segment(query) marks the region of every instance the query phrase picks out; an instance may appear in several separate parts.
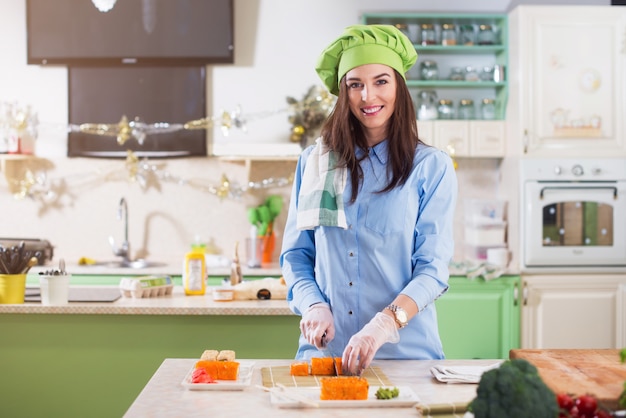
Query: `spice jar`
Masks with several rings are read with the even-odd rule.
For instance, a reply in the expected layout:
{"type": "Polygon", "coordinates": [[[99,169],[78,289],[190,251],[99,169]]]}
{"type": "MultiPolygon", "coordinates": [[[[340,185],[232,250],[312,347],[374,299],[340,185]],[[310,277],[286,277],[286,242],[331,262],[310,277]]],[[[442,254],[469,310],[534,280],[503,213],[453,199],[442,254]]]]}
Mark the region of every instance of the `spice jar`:
{"type": "Polygon", "coordinates": [[[438,103],[437,112],[438,110],[438,119],[442,119],[447,120],[454,119],[455,115],[454,114],[454,109],[452,100],[448,99],[440,99],[438,103]]]}
{"type": "Polygon", "coordinates": [[[450,71],[449,80],[456,81],[461,81],[465,80],[465,73],[463,68],[459,67],[452,67],[450,71]]]}
{"type": "Polygon", "coordinates": [[[459,43],[462,45],[470,46],[475,44],[475,33],[474,26],[470,24],[460,25],[459,43]]]}
{"type": "Polygon", "coordinates": [[[428,45],[436,45],[436,33],[433,24],[426,23],[421,25],[421,45],[427,46],[428,45]]]}
{"type": "Polygon", "coordinates": [[[474,67],[468,66],[465,69],[465,77],[464,77],[466,81],[477,81],[479,80],[479,76],[477,71],[474,67]]]}
{"type": "Polygon", "coordinates": [[[436,62],[429,60],[425,60],[420,65],[420,76],[422,80],[438,80],[438,66],[436,62]]]}
{"type": "Polygon", "coordinates": [[[487,120],[491,120],[495,119],[495,111],[496,113],[495,104],[495,99],[489,98],[484,98],[481,103],[481,115],[482,119],[487,120]]]}
{"type": "Polygon", "coordinates": [[[494,68],[489,66],[484,66],[486,67],[483,67],[481,72],[480,75],[480,79],[483,81],[493,81],[494,77],[494,68]]]}
{"type": "Polygon", "coordinates": [[[441,40],[441,44],[445,46],[451,46],[457,44],[457,38],[455,26],[456,25],[447,23],[442,25],[441,40]]]}
{"type": "Polygon", "coordinates": [[[473,100],[469,99],[461,99],[459,103],[458,112],[458,118],[468,120],[475,119],[475,113],[474,104],[473,100]]]}
{"type": "Polygon", "coordinates": [[[492,45],[496,43],[495,37],[495,33],[491,25],[481,24],[479,26],[479,30],[477,36],[477,45],[492,45]]]}
{"type": "Polygon", "coordinates": [[[410,33],[407,24],[397,23],[399,24],[395,24],[395,27],[401,32],[408,38],[411,39],[410,33]]]}

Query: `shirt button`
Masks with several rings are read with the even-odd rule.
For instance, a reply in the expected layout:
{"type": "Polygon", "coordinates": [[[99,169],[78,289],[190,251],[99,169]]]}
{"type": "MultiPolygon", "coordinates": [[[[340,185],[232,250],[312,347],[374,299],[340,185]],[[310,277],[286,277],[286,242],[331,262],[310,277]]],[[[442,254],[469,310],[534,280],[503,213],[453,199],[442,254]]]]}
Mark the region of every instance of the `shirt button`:
{"type": "Polygon", "coordinates": [[[349,282],[349,286],[353,286],[353,282],[349,282]]]}
{"type": "Polygon", "coordinates": [[[349,252],[349,256],[352,257],[354,256],[354,253],[353,252],[349,252]]]}
{"type": "Polygon", "coordinates": [[[353,313],[353,311],[351,310],[347,312],[350,314],[348,315],[352,315],[353,313]]]}

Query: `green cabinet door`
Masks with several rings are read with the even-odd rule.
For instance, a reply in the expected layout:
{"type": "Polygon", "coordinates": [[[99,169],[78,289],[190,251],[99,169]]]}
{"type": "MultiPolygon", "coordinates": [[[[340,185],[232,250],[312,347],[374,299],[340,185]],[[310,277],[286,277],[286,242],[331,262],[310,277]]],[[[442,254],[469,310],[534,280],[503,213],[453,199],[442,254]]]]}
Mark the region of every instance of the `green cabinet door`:
{"type": "Polygon", "coordinates": [[[520,280],[519,276],[504,276],[487,282],[481,278],[470,280],[464,277],[451,277],[449,282],[450,286],[449,291],[436,301],[440,334],[446,359],[508,359],[510,349],[520,347],[520,310],[519,292],[520,280]]]}

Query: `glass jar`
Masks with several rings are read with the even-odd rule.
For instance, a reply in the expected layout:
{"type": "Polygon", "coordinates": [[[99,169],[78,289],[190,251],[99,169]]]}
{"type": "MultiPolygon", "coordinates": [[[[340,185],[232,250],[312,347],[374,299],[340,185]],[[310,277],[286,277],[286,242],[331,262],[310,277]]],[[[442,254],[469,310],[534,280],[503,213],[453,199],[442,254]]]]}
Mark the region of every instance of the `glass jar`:
{"type": "Polygon", "coordinates": [[[438,119],[449,120],[455,118],[455,114],[452,100],[448,99],[439,99],[437,110],[438,114],[438,119]]]}
{"type": "Polygon", "coordinates": [[[468,66],[465,69],[465,77],[464,77],[466,81],[479,81],[479,75],[477,71],[474,67],[468,66]]]}
{"type": "Polygon", "coordinates": [[[429,60],[425,60],[420,65],[420,76],[422,80],[437,80],[439,75],[438,70],[438,66],[436,62],[429,60]]]}
{"type": "Polygon", "coordinates": [[[484,66],[481,71],[480,75],[480,79],[483,81],[493,81],[494,79],[494,68],[489,66],[484,66]]]}
{"type": "Polygon", "coordinates": [[[496,111],[495,104],[495,99],[489,98],[484,98],[481,103],[481,115],[482,119],[487,120],[494,120],[496,115],[495,116],[496,111]]]}
{"type": "Polygon", "coordinates": [[[455,25],[446,23],[447,24],[442,24],[441,39],[441,45],[448,46],[452,46],[457,44],[457,37],[455,25]]]}
{"type": "Polygon", "coordinates": [[[456,81],[461,81],[465,80],[465,73],[463,68],[459,67],[452,67],[450,71],[449,80],[456,81]]]}
{"type": "Polygon", "coordinates": [[[410,40],[411,38],[408,26],[407,24],[397,23],[399,24],[395,24],[395,27],[401,32],[410,40]]]}
{"type": "Polygon", "coordinates": [[[434,45],[437,43],[436,38],[436,34],[435,29],[433,24],[426,23],[421,25],[421,45],[427,46],[428,45],[434,45]]]}
{"type": "Polygon", "coordinates": [[[496,43],[495,34],[491,25],[481,24],[479,26],[479,30],[477,36],[477,45],[493,45],[496,43]]]}
{"type": "Polygon", "coordinates": [[[437,119],[438,114],[437,107],[437,95],[435,91],[427,90],[423,90],[418,93],[417,100],[417,120],[432,120],[437,119]]]}
{"type": "Polygon", "coordinates": [[[475,113],[474,104],[473,100],[469,99],[461,99],[459,103],[458,112],[458,119],[470,120],[475,119],[475,113]]]}
{"type": "Polygon", "coordinates": [[[475,44],[476,40],[474,25],[470,24],[460,25],[459,43],[462,45],[470,46],[475,44]]]}

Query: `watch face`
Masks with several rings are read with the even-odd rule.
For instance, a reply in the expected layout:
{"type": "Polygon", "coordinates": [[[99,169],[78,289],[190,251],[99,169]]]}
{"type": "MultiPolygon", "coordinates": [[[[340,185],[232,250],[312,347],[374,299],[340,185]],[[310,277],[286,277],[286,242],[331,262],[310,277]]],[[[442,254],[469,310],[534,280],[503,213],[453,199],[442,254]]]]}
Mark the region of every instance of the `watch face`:
{"type": "Polygon", "coordinates": [[[395,313],[396,317],[401,324],[406,324],[408,321],[408,316],[406,312],[403,309],[399,308],[398,308],[395,313]]]}

